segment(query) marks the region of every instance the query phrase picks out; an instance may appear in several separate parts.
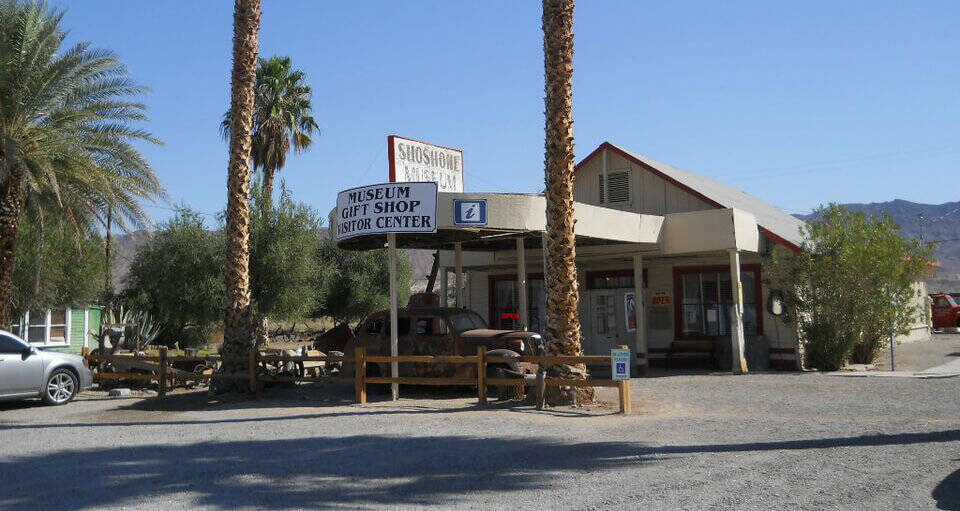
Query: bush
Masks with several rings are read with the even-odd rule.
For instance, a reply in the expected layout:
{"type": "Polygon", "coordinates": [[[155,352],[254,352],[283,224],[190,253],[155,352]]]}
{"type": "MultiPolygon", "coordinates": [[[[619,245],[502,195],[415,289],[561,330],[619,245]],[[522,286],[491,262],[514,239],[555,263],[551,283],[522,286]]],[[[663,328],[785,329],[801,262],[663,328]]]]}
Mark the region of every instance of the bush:
{"type": "Polygon", "coordinates": [[[837,330],[831,323],[823,322],[816,322],[802,325],[805,365],[827,371],[835,371],[844,366],[854,348],[853,344],[841,334],[837,330]]]}

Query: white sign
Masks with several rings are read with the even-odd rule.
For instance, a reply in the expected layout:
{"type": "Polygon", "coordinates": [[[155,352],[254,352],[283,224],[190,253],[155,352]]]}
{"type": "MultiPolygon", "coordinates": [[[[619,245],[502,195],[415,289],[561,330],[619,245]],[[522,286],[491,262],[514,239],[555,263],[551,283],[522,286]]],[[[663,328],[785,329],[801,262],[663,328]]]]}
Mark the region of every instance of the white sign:
{"type": "Polygon", "coordinates": [[[611,349],[611,369],[612,379],[615,381],[624,381],[630,379],[630,368],[631,362],[629,349],[611,349]]]}
{"type": "Polygon", "coordinates": [[[464,192],[463,152],[459,150],[404,138],[392,134],[388,139],[388,153],[390,176],[390,182],[432,182],[436,183],[440,192],[464,192]]]}
{"type": "Polygon", "coordinates": [[[388,183],[372,185],[346,190],[339,193],[337,200],[337,216],[336,239],[340,240],[362,235],[386,233],[433,233],[437,231],[436,221],[437,215],[437,184],[432,182],[424,183],[411,183],[388,183]]]}

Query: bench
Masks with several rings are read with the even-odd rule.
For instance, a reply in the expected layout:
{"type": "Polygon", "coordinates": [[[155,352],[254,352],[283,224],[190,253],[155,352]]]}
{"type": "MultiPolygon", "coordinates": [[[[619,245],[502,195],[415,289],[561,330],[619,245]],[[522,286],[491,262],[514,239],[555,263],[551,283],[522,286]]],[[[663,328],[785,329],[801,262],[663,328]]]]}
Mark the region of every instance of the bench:
{"type": "Polygon", "coordinates": [[[711,340],[675,340],[671,342],[666,355],[666,368],[670,370],[673,357],[677,354],[704,354],[709,355],[713,366],[717,367],[717,362],[716,343],[711,340]]]}

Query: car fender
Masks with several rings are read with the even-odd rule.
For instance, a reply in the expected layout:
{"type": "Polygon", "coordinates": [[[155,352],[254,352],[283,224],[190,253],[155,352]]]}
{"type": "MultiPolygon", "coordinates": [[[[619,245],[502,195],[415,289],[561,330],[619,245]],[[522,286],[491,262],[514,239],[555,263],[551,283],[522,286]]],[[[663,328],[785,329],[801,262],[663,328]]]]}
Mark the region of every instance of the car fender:
{"type": "MultiPolygon", "coordinates": [[[[489,357],[503,357],[520,358],[520,354],[512,350],[506,349],[494,349],[486,352],[485,355],[489,357]]],[[[523,371],[518,360],[518,362],[509,362],[505,364],[498,363],[489,365],[505,365],[509,371],[518,375],[522,375],[523,371]]]]}

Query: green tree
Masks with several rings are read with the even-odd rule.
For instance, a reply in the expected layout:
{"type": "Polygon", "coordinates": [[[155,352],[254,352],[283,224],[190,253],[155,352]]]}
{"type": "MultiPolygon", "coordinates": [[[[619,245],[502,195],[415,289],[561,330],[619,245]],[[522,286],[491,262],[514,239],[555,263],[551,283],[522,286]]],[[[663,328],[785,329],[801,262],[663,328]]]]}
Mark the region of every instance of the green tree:
{"type": "Polygon", "coordinates": [[[805,240],[798,252],[790,253],[783,249],[775,250],[764,264],[767,284],[782,291],[788,319],[797,323],[803,337],[807,365],[825,370],[835,370],[849,361],[869,363],[882,347],[891,330],[903,335],[924,311],[913,305],[916,292],[913,283],[931,270],[931,249],[915,240],[904,240],[898,227],[889,216],[869,216],[832,204],[816,211],[819,220],[806,223],[805,240]]]}
{"type": "MultiPolygon", "coordinates": [[[[292,147],[298,153],[307,149],[312,143],[312,134],[319,129],[312,115],[311,97],[312,93],[311,87],[305,84],[305,75],[301,70],[293,68],[290,57],[273,56],[268,59],[259,58],[256,77],[255,104],[253,118],[253,143],[251,156],[254,168],[262,171],[262,187],[264,204],[271,205],[273,196],[275,174],[284,167],[287,155],[292,147]]],[[[228,109],[221,124],[221,132],[225,138],[229,137],[231,113],[228,109]]]]}
{"type": "MultiPolygon", "coordinates": [[[[371,312],[389,308],[389,277],[388,256],[386,250],[360,251],[340,250],[331,240],[324,240],[319,256],[325,270],[322,295],[323,299],[318,315],[332,317],[335,321],[349,323],[359,321],[371,312]]],[[[399,256],[397,262],[397,278],[398,300],[402,305],[409,299],[412,268],[408,257],[399,256]]]]}
{"type": "Polygon", "coordinates": [[[201,214],[185,208],[178,210],[174,217],[160,225],[150,240],[139,249],[131,265],[127,279],[124,300],[133,308],[147,312],[164,326],[158,340],[168,344],[206,335],[222,319],[224,299],[224,279],[223,260],[225,256],[225,239],[222,231],[209,231],[201,214]]]}
{"type": "Polygon", "coordinates": [[[280,198],[275,211],[271,211],[272,204],[265,200],[265,191],[253,192],[250,245],[251,249],[250,270],[254,313],[259,319],[260,342],[267,342],[268,318],[275,320],[298,320],[306,317],[318,309],[322,296],[322,263],[318,256],[323,225],[322,218],[311,208],[305,204],[294,201],[286,188],[281,186],[280,198]]]}
{"type": "Polygon", "coordinates": [[[87,42],[64,49],[65,31],[60,27],[64,11],[49,8],[46,3],[0,0],[0,305],[0,328],[9,328],[19,229],[25,204],[33,197],[48,197],[65,216],[73,215],[79,230],[101,223],[110,209],[121,227],[128,222],[142,226],[147,220],[139,201],[161,196],[163,191],[150,166],[133,144],[139,141],[160,143],[147,132],[131,125],[145,119],[145,106],[130,99],[146,91],[130,79],[126,69],[110,51],[92,49],[87,42]]]}
{"type": "Polygon", "coordinates": [[[103,256],[103,240],[95,231],[77,232],[74,226],[56,219],[41,224],[24,217],[20,226],[13,283],[12,308],[16,311],[43,309],[93,302],[98,298],[102,289],[101,280],[106,265],[103,256]]]}

